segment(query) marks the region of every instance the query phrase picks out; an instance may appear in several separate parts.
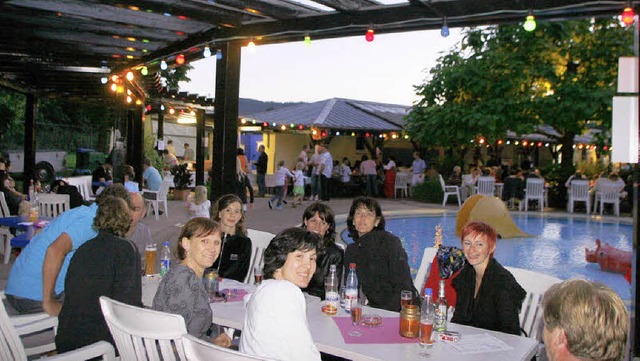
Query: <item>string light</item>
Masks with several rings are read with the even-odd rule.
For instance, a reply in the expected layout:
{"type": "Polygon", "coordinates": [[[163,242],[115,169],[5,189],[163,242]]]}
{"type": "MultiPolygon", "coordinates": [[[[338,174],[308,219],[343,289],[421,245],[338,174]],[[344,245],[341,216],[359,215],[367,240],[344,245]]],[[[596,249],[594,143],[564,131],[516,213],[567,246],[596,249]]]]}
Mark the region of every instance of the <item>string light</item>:
{"type": "Polygon", "coordinates": [[[208,58],[212,56],[212,53],[209,46],[205,46],[204,48],[203,55],[206,58],[208,58]]]}
{"type": "Polygon", "coordinates": [[[160,64],[161,71],[162,70],[167,70],[168,66],[165,60],[162,60],[160,64]]]}
{"type": "Polygon", "coordinates": [[[447,23],[447,19],[445,16],[443,19],[443,25],[440,32],[442,37],[447,37],[450,35],[449,28],[447,23]]]}
{"type": "Polygon", "coordinates": [[[635,15],[634,11],[632,7],[625,7],[625,8],[622,13],[621,18],[622,22],[626,25],[632,25],[634,21],[635,15]]]}
{"type": "Polygon", "coordinates": [[[219,49],[217,49],[216,52],[216,60],[221,60],[222,58],[222,51],[219,49]]]}
{"type": "Polygon", "coordinates": [[[305,35],[304,40],[304,45],[309,46],[311,45],[311,37],[309,35],[305,35]]]}
{"type": "Polygon", "coordinates": [[[148,68],[145,66],[144,65],[141,69],[141,74],[144,76],[148,75],[148,68]]]}
{"type": "Polygon", "coordinates": [[[535,17],[531,11],[530,11],[526,18],[526,19],[523,25],[524,30],[529,32],[534,31],[537,25],[535,19],[535,17]]]}
{"type": "Polygon", "coordinates": [[[365,38],[365,39],[367,42],[371,42],[374,41],[375,34],[373,29],[369,28],[366,33],[365,38]]]}
{"type": "Polygon", "coordinates": [[[176,64],[181,65],[183,65],[185,61],[185,56],[182,54],[180,54],[176,56],[176,64]]]}
{"type": "Polygon", "coordinates": [[[248,50],[252,52],[256,51],[255,50],[256,45],[254,41],[253,42],[253,38],[252,37],[247,45],[248,50]]]}
{"type": "Polygon", "coordinates": [[[129,70],[126,74],[126,78],[128,81],[132,81],[134,78],[134,76],[132,72],[130,71],[129,70]]]}
{"type": "Polygon", "coordinates": [[[106,77],[101,77],[100,81],[101,81],[102,84],[106,84],[108,82],[108,78],[106,77]]]}

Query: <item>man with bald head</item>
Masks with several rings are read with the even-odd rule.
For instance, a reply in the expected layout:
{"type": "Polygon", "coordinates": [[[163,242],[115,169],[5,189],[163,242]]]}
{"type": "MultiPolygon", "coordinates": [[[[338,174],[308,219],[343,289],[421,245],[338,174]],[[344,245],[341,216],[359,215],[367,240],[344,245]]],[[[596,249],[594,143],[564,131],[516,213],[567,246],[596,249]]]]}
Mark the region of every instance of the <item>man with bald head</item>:
{"type": "Polygon", "coordinates": [[[150,229],[144,224],[139,221],[145,216],[146,210],[144,202],[144,199],[140,193],[136,192],[131,192],[130,194],[132,205],[131,215],[132,221],[130,228],[125,237],[135,243],[142,260],[142,265],[144,268],[145,262],[145,248],[146,244],[152,242],[152,235],[150,229]]]}

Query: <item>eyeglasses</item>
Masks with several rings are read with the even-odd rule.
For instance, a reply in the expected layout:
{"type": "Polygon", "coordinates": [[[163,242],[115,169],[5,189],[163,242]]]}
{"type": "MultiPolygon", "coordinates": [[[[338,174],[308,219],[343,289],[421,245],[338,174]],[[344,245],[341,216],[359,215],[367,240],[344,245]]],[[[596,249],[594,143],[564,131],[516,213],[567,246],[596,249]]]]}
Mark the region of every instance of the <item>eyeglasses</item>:
{"type": "Polygon", "coordinates": [[[314,218],[306,220],[307,224],[311,224],[311,225],[324,227],[328,226],[328,223],[320,219],[319,219],[314,218]]]}

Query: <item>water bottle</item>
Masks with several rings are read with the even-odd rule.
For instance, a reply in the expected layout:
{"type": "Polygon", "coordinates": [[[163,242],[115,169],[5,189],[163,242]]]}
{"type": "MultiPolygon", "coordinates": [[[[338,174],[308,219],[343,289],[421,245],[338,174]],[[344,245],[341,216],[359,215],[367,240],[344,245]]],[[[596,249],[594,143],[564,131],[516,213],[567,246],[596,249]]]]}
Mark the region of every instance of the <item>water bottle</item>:
{"type": "Polygon", "coordinates": [[[435,309],[434,304],[432,301],[432,288],[425,288],[424,298],[421,309],[420,326],[419,342],[421,347],[430,346],[434,342],[431,339],[434,325],[435,315],[435,309]]]}
{"type": "Polygon", "coordinates": [[[436,332],[442,332],[446,331],[447,327],[448,313],[448,303],[446,299],[445,292],[445,281],[440,279],[439,283],[439,287],[438,298],[435,303],[435,313],[434,328],[436,332]]]}
{"type": "Polygon", "coordinates": [[[163,247],[161,251],[160,264],[160,275],[163,276],[169,272],[171,265],[171,253],[169,245],[170,244],[167,240],[163,243],[163,247]]]}
{"type": "Polygon", "coordinates": [[[31,178],[30,183],[28,190],[28,198],[30,202],[34,202],[34,197],[35,191],[34,180],[32,179],[31,178]]]}
{"type": "Polygon", "coordinates": [[[347,313],[350,313],[350,309],[352,300],[358,298],[358,281],[356,271],[356,263],[349,263],[349,272],[347,278],[345,290],[345,306],[344,308],[347,313]]]}
{"type": "Polygon", "coordinates": [[[325,281],[325,303],[321,310],[326,314],[331,315],[335,315],[337,312],[339,301],[338,285],[338,281],[336,271],[336,265],[330,265],[330,272],[328,276],[325,281]]]}

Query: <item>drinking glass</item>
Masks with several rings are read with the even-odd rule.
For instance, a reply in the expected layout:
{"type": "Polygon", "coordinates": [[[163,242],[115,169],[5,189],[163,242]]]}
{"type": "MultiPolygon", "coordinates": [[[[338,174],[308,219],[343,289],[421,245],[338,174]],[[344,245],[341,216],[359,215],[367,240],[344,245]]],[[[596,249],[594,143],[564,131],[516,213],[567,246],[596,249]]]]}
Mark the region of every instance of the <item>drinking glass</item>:
{"type": "Polygon", "coordinates": [[[358,297],[350,299],[351,304],[350,305],[351,308],[350,311],[352,323],[354,325],[359,325],[361,321],[362,317],[362,303],[359,298],[360,297],[358,297]]]}
{"type": "Polygon", "coordinates": [[[145,273],[147,275],[151,275],[156,273],[155,268],[156,259],[157,247],[155,243],[148,243],[145,247],[145,262],[146,260],[145,273]]]}
{"type": "Polygon", "coordinates": [[[401,306],[411,305],[412,303],[412,292],[407,290],[403,290],[402,292],[401,290],[401,306]]]}
{"type": "Polygon", "coordinates": [[[263,275],[263,270],[261,266],[256,266],[254,269],[254,273],[255,283],[256,285],[260,285],[262,281],[263,275]]]}
{"type": "Polygon", "coordinates": [[[421,322],[420,326],[419,335],[419,344],[421,348],[419,355],[423,357],[428,357],[428,350],[431,349],[435,342],[432,340],[433,330],[433,321],[429,321],[425,323],[421,322]]]}

